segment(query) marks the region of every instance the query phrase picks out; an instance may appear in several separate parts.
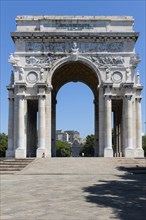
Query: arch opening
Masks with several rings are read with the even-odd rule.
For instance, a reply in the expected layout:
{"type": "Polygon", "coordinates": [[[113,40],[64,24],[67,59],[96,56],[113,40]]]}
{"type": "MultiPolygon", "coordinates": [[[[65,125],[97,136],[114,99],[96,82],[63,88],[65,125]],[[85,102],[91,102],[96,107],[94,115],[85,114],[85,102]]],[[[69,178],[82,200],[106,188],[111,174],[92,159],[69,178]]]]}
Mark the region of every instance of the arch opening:
{"type": "Polygon", "coordinates": [[[68,61],[58,67],[53,74],[52,79],[53,92],[55,89],[56,94],[63,85],[69,82],[80,82],[84,83],[88,86],[89,86],[95,96],[97,92],[97,87],[99,84],[99,80],[97,75],[93,68],[86,64],[81,61],[75,61],[77,62],[72,61],[68,61]]]}
{"type": "MultiPolygon", "coordinates": [[[[91,89],[84,84],[79,82],[75,83],[70,82],[61,87],[58,93],[57,94],[56,117],[56,147],[57,145],[57,140],[69,143],[71,147],[71,156],[73,157],[77,157],[79,156],[88,135],[94,134],[94,105],[93,101],[94,97],[92,92],[91,89]]],[[[92,151],[92,147],[94,147],[94,143],[93,146],[89,148],[88,152],[84,152],[85,157],[86,156],[93,156],[93,152],[91,155],[90,152],[92,151]]]]}
{"type": "Polygon", "coordinates": [[[74,61],[69,61],[59,66],[54,72],[52,78],[52,88],[53,86],[52,95],[52,144],[52,156],[56,156],[56,150],[55,146],[56,138],[56,106],[57,100],[56,102],[57,95],[60,89],[66,84],[72,82],[79,82],[84,84],[88,86],[89,88],[93,93],[94,105],[94,133],[95,137],[94,152],[94,156],[98,156],[99,141],[98,134],[99,134],[98,129],[98,90],[99,80],[97,75],[95,71],[89,66],[80,61],[72,62],[74,61]]]}

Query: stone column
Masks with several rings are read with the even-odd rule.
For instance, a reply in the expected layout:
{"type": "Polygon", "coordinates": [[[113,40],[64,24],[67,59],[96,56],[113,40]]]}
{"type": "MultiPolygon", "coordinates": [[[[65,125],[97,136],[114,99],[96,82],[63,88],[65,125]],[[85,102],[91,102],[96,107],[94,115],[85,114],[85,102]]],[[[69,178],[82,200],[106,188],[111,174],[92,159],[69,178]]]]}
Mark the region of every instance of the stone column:
{"type": "Polygon", "coordinates": [[[125,152],[126,140],[126,102],[125,98],[123,98],[123,102],[122,113],[122,155],[125,156],[125,152]]]}
{"type": "Polygon", "coordinates": [[[99,120],[98,105],[98,100],[96,97],[94,101],[93,100],[94,106],[94,113],[95,117],[94,115],[94,120],[95,124],[94,122],[95,135],[95,139],[94,144],[95,144],[94,149],[94,155],[95,157],[99,156],[99,120]]]}
{"type": "MultiPolygon", "coordinates": [[[[8,126],[8,148],[6,152],[6,157],[14,157],[14,99],[13,97],[9,97],[9,111],[8,126]]],[[[13,92],[12,93],[13,95],[13,92]]]]}
{"type": "Polygon", "coordinates": [[[41,95],[39,96],[38,117],[38,142],[37,157],[42,157],[44,153],[44,157],[45,155],[45,131],[46,133],[45,124],[45,95],[41,95]]]}
{"type": "Polygon", "coordinates": [[[104,157],[113,157],[112,141],[112,117],[111,112],[112,114],[111,101],[111,96],[109,95],[105,95],[105,142],[104,157]]]}
{"type": "Polygon", "coordinates": [[[132,95],[127,95],[126,98],[126,113],[125,111],[126,115],[125,121],[126,127],[126,136],[125,151],[125,157],[134,157],[133,143],[132,140],[132,95]]]}
{"type": "Polygon", "coordinates": [[[136,101],[136,143],[137,141],[135,155],[137,157],[144,157],[144,153],[142,147],[142,130],[141,115],[141,98],[137,98],[136,101]]]}
{"type": "Polygon", "coordinates": [[[56,155],[56,105],[57,103],[56,96],[52,96],[52,100],[53,98],[52,103],[52,116],[51,114],[52,118],[51,116],[52,120],[51,122],[52,124],[52,136],[51,134],[52,138],[51,137],[52,140],[52,144],[51,142],[52,148],[51,153],[52,151],[52,156],[55,157],[56,155]]]}
{"type": "Polygon", "coordinates": [[[16,148],[17,149],[18,140],[17,142],[18,139],[18,135],[17,137],[18,133],[17,135],[18,131],[18,99],[19,97],[15,95],[14,98],[14,152],[16,148]]]}
{"type": "Polygon", "coordinates": [[[26,156],[26,147],[24,143],[25,126],[24,119],[24,98],[26,98],[22,95],[19,95],[18,104],[18,128],[17,132],[18,136],[16,137],[18,137],[17,144],[17,148],[15,152],[15,157],[18,158],[25,158],[26,156]]]}
{"type": "Polygon", "coordinates": [[[98,125],[99,129],[99,157],[103,157],[104,155],[104,97],[103,92],[103,88],[102,85],[99,89],[99,127],[98,125]]]}
{"type": "Polygon", "coordinates": [[[51,87],[47,87],[46,92],[46,153],[45,151],[46,157],[51,157],[52,155],[52,100],[51,102],[52,98],[52,87],[50,86],[51,87]]]}

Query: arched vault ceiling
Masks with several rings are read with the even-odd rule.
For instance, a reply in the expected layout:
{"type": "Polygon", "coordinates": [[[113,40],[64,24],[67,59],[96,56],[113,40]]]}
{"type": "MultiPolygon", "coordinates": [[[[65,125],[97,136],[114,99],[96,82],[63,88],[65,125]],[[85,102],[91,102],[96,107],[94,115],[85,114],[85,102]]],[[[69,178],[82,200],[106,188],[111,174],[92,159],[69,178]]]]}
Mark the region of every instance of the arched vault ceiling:
{"type": "Polygon", "coordinates": [[[97,87],[99,83],[98,81],[98,77],[95,72],[94,70],[93,70],[88,66],[80,61],[71,61],[73,62],[68,62],[65,64],[61,66],[54,72],[52,80],[53,89],[57,95],[58,90],[65,84],[69,82],[82,82],[89,86],[90,88],[93,92],[96,97],[97,93],[97,87]]]}

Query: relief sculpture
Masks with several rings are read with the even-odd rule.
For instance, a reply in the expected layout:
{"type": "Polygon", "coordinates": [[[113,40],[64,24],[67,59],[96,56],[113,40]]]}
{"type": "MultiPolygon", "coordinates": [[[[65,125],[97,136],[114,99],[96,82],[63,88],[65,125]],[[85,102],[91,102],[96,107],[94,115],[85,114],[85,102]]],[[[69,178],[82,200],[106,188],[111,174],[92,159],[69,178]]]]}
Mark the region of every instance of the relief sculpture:
{"type": "MultiPolygon", "coordinates": [[[[67,42],[26,42],[26,48],[25,46],[26,52],[47,52],[54,53],[58,52],[65,53],[65,52],[69,53],[70,51],[71,45],[74,43],[71,41],[67,42]]],[[[123,50],[123,42],[78,42],[78,45],[80,49],[81,47],[80,51],[81,53],[96,52],[122,52],[123,50]]]]}
{"type": "Polygon", "coordinates": [[[113,64],[113,66],[118,65],[123,65],[124,63],[124,57],[120,56],[100,56],[96,55],[98,56],[88,56],[88,58],[94,62],[103,66],[110,65],[112,66],[113,64]]]}
{"type": "Polygon", "coordinates": [[[26,56],[26,64],[30,65],[34,65],[38,66],[36,65],[46,64],[50,66],[51,65],[51,61],[49,56],[45,57],[38,57],[30,56],[26,56]]]}
{"type": "Polygon", "coordinates": [[[32,66],[30,65],[37,66],[45,66],[50,67],[52,66],[54,62],[62,58],[62,57],[66,57],[63,55],[51,55],[49,56],[35,56],[37,57],[31,56],[26,56],[25,58],[25,62],[26,64],[32,66]]]}

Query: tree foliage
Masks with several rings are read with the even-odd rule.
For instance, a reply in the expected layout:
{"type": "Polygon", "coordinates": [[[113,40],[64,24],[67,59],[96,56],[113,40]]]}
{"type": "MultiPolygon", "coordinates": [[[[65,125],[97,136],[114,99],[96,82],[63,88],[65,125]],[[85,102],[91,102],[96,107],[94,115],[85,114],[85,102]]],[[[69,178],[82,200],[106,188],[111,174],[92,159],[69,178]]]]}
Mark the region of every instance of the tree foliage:
{"type": "Polygon", "coordinates": [[[8,136],[4,133],[0,133],[0,157],[5,157],[5,151],[7,150],[8,140],[8,136]]]}
{"type": "Polygon", "coordinates": [[[56,156],[59,157],[70,157],[71,155],[71,145],[66,142],[65,142],[58,140],[56,142],[56,156]]]}
{"type": "Polygon", "coordinates": [[[81,156],[83,152],[85,157],[90,157],[94,156],[94,135],[90,134],[92,135],[88,135],[86,138],[86,142],[85,143],[81,148],[80,154],[81,156]]]}
{"type": "Polygon", "coordinates": [[[146,136],[145,134],[142,138],[142,146],[144,151],[144,155],[146,158],[146,136]]]}

